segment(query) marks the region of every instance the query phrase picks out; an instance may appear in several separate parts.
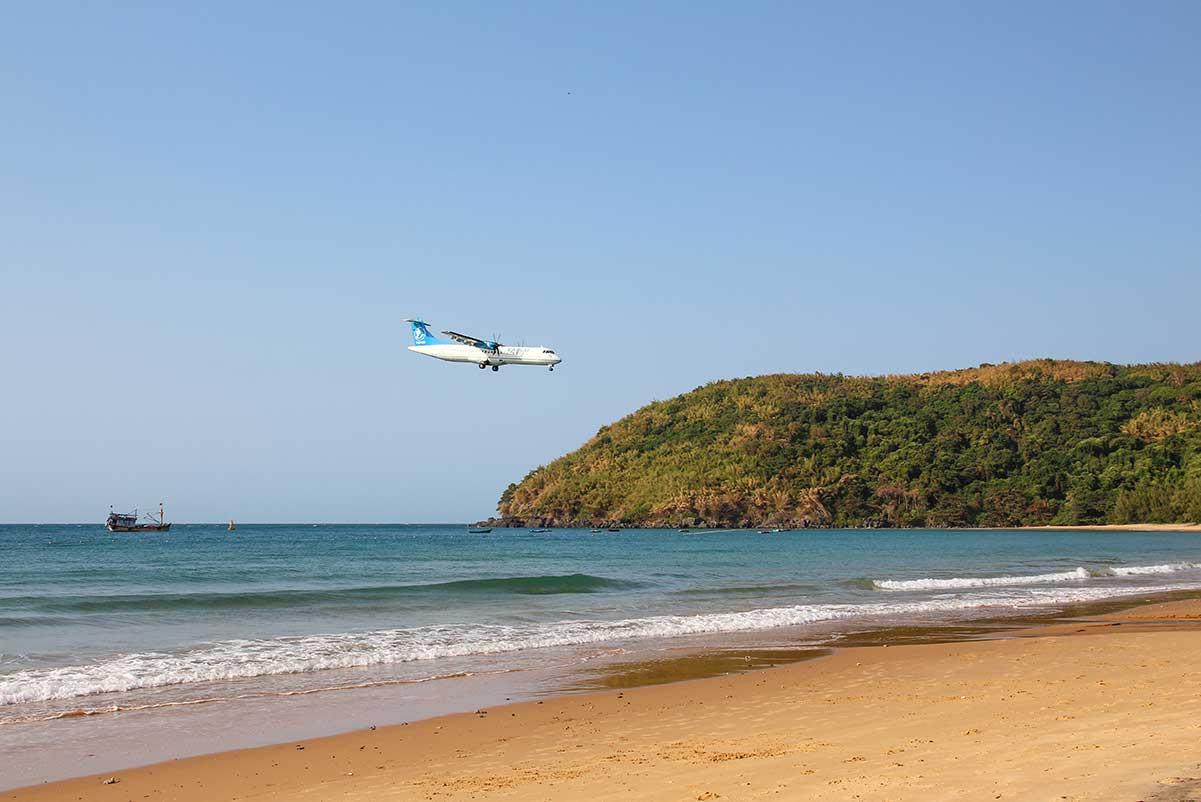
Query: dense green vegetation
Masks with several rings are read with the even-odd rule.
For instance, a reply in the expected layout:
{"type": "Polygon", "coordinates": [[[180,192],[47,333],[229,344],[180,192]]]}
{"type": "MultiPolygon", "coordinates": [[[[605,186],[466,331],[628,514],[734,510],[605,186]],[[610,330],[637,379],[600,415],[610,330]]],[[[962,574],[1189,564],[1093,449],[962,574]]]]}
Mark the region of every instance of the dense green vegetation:
{"type": "Polygon", "coordinates": [[[870,378],[835,375],[774,375],[713,383],[672,399],[651,404],[601,430],[578,450],[534,471],[504,492],[499,505],[500,516],[514,523],[598,525],[607,522],[654,526],[826,525],[983,526],[1201,521],[1201,363],[1133,366],[1044,360],[932,374],[870,378]]]}

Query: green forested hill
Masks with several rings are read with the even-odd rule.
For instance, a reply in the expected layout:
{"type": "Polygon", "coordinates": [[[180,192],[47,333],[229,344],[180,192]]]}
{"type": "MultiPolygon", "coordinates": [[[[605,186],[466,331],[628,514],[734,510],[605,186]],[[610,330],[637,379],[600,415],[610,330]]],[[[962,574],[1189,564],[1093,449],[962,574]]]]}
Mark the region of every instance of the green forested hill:
{"type": "Polygon", "coordinates": [[[713,383],[672,399],[651,404],[602,429],[579,449],[535,470],[505,491],[497,509],[510,524],[598,525],[609,522],[653,526],[825,525],[960,526],[1201,521],[1201,363],[1124,366],[1101,363],[1042,360],[920,375],[867,378],[832,375],[774,375],[713,383]]]}

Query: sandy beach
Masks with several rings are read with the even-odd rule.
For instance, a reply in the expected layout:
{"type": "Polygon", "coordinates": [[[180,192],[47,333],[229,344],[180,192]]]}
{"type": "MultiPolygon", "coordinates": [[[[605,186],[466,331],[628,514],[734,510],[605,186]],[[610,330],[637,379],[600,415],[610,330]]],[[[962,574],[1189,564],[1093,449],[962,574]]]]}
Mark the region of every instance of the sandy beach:
{"type": "Polygon", "coordinates": [[[1174,523],[1166,524],[1144,523],[1142,524],[1119,524],[1056,526],[1041,526],[1019,527],[1025,529],[1052,531],[1086,531],[1090,530],[1111,531],[1125,531],[1136,532],[1140,531],[1153,532],[1201,532],[1201,524],[1195,523],[1174,523]]]}
{"type": "Polygon", "coordinates": [[[651,687],[557,698],[324,738],[204,756],[6,792],[5,800],[411,800],[474,799],[478,800],[951,799],[1188,800],[1201,794],[1201,600],[1151,604],[1074,623],[1038,626],[999,640],[841,649],[829,657],[753,672],[651,687]]]}

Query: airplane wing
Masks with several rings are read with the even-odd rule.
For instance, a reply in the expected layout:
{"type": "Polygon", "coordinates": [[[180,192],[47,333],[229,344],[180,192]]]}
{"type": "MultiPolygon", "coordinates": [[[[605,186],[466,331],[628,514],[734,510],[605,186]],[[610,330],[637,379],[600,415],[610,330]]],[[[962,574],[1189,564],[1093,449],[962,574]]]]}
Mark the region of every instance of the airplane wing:
{"type": "Polygon", "coordinates": [[[495,351],[499,348],[500,344],[492,341],[483,340],[467,335],[451,331],[442,331],[443,334],[462,344],[472,346],[487,351],[495,351]]]}

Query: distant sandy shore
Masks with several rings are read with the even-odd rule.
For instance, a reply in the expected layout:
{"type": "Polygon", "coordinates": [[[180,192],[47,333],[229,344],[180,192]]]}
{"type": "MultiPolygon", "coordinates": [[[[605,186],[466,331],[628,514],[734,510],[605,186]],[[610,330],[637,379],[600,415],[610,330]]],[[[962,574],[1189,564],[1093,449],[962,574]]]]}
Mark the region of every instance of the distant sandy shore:
{"type": "Polygon", "coordinates": [[[1002,640],[842,649],[830,657],[754,672],[652,687],[551,699],[296,743],[190,758],[112,774],[114,784],[95,776],[0,793],[2,800],[411,800],[575,800],[954,799],[1186,800],[1201,794],[1201,600],[1154,604],[1077,623],[1042,626],[1002,640]]]}
{"type": "Polygon", "coordinates": [[[1123,524],[1064,526],[1039,526],[1019,527],[1024,529],[1047,530],[1099,530],[1132,531],[1185,532],[1201,532],[1201,524],[1186,523],[1182,524],[1160,524],[1148,523],[1146,524],[1123,524]]]}

